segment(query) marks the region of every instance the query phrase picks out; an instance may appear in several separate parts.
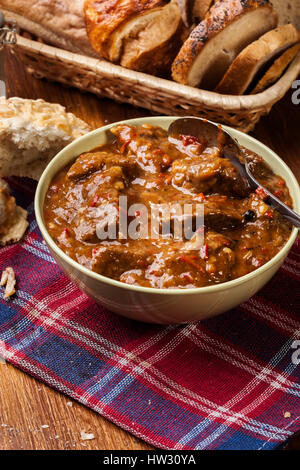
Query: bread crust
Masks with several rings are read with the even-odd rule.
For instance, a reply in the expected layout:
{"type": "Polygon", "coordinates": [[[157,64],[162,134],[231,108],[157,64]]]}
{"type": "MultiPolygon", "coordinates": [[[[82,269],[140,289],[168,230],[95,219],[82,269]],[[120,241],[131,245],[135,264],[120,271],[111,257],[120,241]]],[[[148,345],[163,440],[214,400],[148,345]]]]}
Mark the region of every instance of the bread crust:
{"type": "Polygon", "coordinates": [[[297,44],[291,47],[282,54],[279,58],[275,60],[271,67],[270,67],[251,92],[251,94],[255,94],[260,93],[266,89],[278,80],[282,75],[286,69],[296,56],[300,49],[300,41],[297,44]]]}
{"type": "Polygon", "coordinates": [[[13,19],[17,21],[20,27],[40,37],[46,41],[59,47],[78,53],[85,53],[89,55],[94,55],[93,50],[89,42],[86,31],[83,13],[83,0],[0,0],[0,8],[8,19],[13,19]]]}
{"type": "Polygon", "coordinates": [[[236,58],[217,87],[215,91],[219,93],[233,95],[240,95],[246,92],[256,74],[263,65],[275,55],[295,44],[300,39],[296,29],[293,25],[289,24],[280,27],[268,32],[245,48],[236,58]]]}
{"type": "Polygon", "coordinates": [[[100,56],[109,60],[117,62],[119,58],[111,57],[110,52],[110,42],[114,33],[127,21],[140,14],[165,5],[167,1],[163,0],[84,0],[84,12],[88,37],[93,48],[97,51],[100,56]]]}
{"type": "Polygon", "coordinates": [[[174,61],[172,67],[172,76],[175,81],[184,84],[189,84],[189,74],[196,60],[205,47],[207,43],[246,13],[259,8],[264,8],[268,10],[271,15],[273,15],[272,6],[268,0],[221,0],[214,4],[207,14],[205,18],[192,32],[189,37],[185,42],[174,61]]]}

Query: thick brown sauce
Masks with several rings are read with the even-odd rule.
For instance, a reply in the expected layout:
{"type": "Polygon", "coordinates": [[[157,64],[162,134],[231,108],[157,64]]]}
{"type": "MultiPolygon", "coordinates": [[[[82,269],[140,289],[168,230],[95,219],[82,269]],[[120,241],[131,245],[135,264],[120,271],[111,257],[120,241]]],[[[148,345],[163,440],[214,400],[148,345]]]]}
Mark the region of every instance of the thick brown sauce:
{"type": "MultiPolygon", "coordinates": [[[[159,288],[190,288],[211,285],[231,280],[251,272],[269,261],[285,244],[291,234],[291,225],[278,213],[265,204],[264,195],[260,190],[250,193],[229,161],[221,157],[217,148],[205,148],[205,143],[183,135],[180,148],[168,142],[166,130],[148,125],[137,127],[122,125],[111,129],[116,137],[115,141],[82,155],[56,175],[47,192],[44,209],[46,227],[57,245],[68,255],[82,265],[105,276],[130,284],[159,288]],[[187,204],[204,203],[205,230],[204,234],[205,244],[200,248],[196,245],[191,251],[191,240],[175,241],[173,236],[135,240],[129,239],[101,240],[97,237],[96,228],[102,209],[111,204],[113,217],[120,218],[119,195],[128,197],[128,206],[134,203],[144,204],[149,210],[152,204],[174,203],[187,204]]],[[[261,184],[291,207],[292,203],[285,181],[270,170],[260,157],[246,150],[252,161],[252,170],[261,184]]],[[[128,222],[133,218],[126,215],[128,222]]]]}

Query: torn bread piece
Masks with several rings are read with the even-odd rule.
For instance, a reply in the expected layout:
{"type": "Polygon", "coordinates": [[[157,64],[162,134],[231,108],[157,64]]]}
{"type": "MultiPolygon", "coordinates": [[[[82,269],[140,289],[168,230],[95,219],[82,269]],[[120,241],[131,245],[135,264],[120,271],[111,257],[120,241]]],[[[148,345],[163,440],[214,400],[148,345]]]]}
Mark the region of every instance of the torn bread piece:
{"type": "Polygon", "coordinates": [[[12,267],[7,267],[2,273],[0,283],[1,286],[5,286],[4,299],[6,299],[10,297],[15,294],[16,290],[15,289],[16,280],[14,271],[12,267]]]}
{"type": "Polygon", "coordinates": [[[237,55],[249,44],[266,32],[276,27],[278,18],[273,10],[270,2],[266,0],[220,0],[212,6],[201,23],[197,25],[183,45],[172,65],[172,76],[174,80],[180,83],[205,89],[214,89],[218,84],[237,55]]]}
{"type": "Polygon", "coordinates": [[[68,144],[74,140],[90,131],[89,126],[84,122],[76,117],[71,113],[67,113],[64,107],[58,104],[48,103],[43,100],[33,100],[17,98],[11,98],[7,99],[0,97],[0,177],[7,176],[19,176],[32,178],[38,180],[46,166],[53,157],[68,144]]]}
{"type": "Polygon", "coordinates": [[[291,24],[286,24],[266,33],[257,40],[246,47],[236,58],[233,62],[217,87],[215,91],[219,93],[231,95],[240,95],[245,93],[255,78],[266,65],[272,61],[288,48],[292,46],[299,41],[299,34],[295,27],[291,24]]]}
{"type": "Polygon", "coordinates": [[[10,193],[9,188],[7,184],[4,180],[0,179],[0,246],[4,246],[11,243],[15,243],[19,241],[23,236],[28,226],[27,217],[27,211],[16,205],[15,199],[10,193]]]}
{"type": "Polygon", "coordinates": [[[300,50],[300,41],[297,44],[287,50],[277,59],[274,62],[271,66],[259,81],[255,87],[251,92],[251,94],[256,94],[260,93],[275,83],[282,75],[300,50]]]}

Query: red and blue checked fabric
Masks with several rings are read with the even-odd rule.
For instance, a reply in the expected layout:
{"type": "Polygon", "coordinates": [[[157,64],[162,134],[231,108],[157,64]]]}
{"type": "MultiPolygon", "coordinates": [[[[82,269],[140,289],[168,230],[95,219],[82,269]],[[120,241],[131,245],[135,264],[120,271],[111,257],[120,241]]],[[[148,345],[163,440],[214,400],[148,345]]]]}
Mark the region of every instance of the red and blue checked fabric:
{"type": "Polygon", "coordinates": [[[44,245],[33,214],[32,193],[28,192],[28,184],[18,180],[19,202],[28,207],[30,227],[23,242],[0,249],[1,270],[13,265],[18,281],[17,294],[9,301],[0,300],[0,339],[4,345],[6,360],[56,389],[91,408],[123,428],[159,448],[174,449],[274,449],[299,429],[300,411],[299,355],[295,349],[300,331],[299,311],[300,245],[298,241],[281,269],[269,284],[253,298],[236,309],[215,318],[184,326],[163,326],[143,324],[120,317],[95,304],[77,289],[62,273],[44,245]]]}

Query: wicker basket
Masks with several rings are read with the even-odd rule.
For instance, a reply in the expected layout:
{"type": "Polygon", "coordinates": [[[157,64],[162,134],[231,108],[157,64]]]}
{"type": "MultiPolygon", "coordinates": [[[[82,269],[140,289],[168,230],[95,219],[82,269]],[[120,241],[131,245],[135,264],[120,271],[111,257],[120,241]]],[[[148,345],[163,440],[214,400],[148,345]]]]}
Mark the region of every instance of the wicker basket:
{"type": "Polygon", "coordinates": [[[107,97],[122,103],[127,103],[148,109],[156,113],[170,115],[193,115],[230,125],[246,132],[252,130],[262,115],[269,113],[273,105],[285,95],[300,72],[300,52],[280,80],[274,85],[260,94],[244,96],[227,96],[179,84],[174,82],[124,68],[105,61],[76,54],[41,43],[18,35],[17,45],[13,47],[13,52],[25,65],[30,72],[39,78],[46,78],[52,80],[90,92],[102,97],[107,97]]]}

